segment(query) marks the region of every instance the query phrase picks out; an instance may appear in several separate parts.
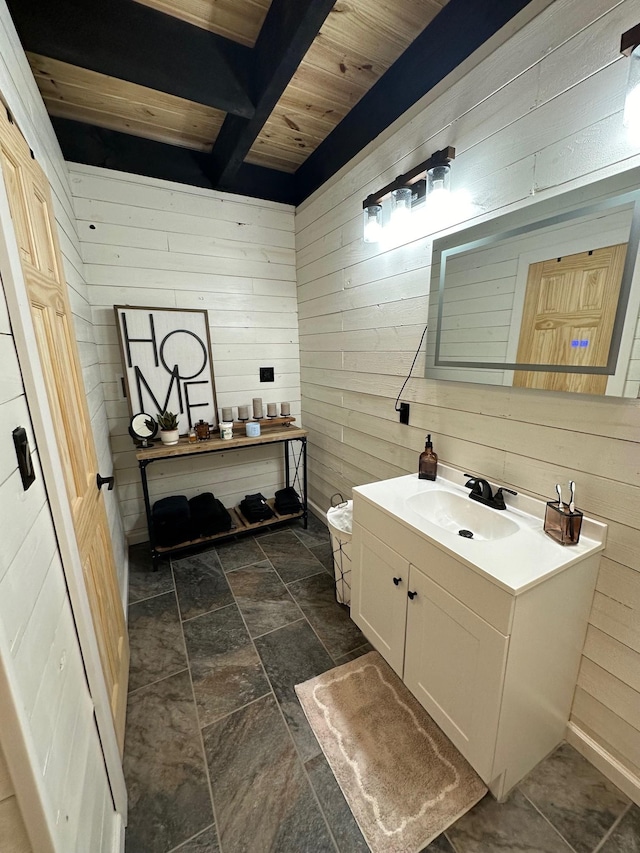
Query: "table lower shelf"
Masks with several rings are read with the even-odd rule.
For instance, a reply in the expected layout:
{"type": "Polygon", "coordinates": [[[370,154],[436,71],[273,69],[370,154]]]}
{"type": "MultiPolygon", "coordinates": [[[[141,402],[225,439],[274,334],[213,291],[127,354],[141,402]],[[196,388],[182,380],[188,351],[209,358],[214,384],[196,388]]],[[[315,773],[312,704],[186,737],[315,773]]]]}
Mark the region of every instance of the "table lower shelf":
{"type": "Polygon", "coordinates": [[[244,517],[239,507],[227,508],[232,520],[232,528],[210,536],[187,540],[172,546],[155,546],[155,553],[160,555],[188,549],[247,532],[269,527],[273,525],[305,517],[304,509],[292,514],[281,514],[275,508],[273,499],[269,499],[267,502],[273,511],[275,516],[263,521],[251,523],[244,517]]]}

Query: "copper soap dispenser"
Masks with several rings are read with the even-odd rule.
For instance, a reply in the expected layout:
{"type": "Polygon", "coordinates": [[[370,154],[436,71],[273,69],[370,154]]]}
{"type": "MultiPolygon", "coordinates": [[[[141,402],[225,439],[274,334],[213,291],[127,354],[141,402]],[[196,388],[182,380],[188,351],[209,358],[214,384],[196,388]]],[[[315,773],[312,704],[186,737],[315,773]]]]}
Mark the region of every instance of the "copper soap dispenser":
{"type": "Polygon", "coordinates": [[[419,468],[418,475],[419,479],[423,479],[436,481],[438,456],[433,449],[433,445],[431,441],[431,435],[429,434],[426,439],[425,446],[425,450],[420,454],[419,461],[419,468]]]}

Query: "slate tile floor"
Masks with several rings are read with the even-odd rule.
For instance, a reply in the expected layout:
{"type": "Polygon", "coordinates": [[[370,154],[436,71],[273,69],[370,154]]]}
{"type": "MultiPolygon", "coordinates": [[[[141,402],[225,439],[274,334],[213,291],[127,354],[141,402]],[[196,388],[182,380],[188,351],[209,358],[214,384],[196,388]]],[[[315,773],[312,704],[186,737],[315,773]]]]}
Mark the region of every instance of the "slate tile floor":
{"type": "MultiPolygon", "coordinates": [[[[294,685],[371,649],[334,597],[329,542],[325,526],[312,516],[307,531],[296,523],[276,532],[243,538],[151,570],[145,545],[131,548],[130,600],[131,676],[124,763],[129,795],[129,823],[126,835],[126,853],[366,853],[367,848],[294,694],[294,685]]],[[[426,848],[429,853],[640,853],[640,810],[569,746],[564,744],[519,785],[504,805],[487,797],[426,848]]]]}

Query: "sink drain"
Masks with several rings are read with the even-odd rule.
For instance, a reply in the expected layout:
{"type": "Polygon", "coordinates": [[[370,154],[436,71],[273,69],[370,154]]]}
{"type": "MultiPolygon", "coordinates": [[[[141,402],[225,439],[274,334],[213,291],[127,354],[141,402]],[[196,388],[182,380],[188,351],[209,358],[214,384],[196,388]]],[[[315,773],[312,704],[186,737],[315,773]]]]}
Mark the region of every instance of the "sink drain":
{"type": "Polygon", "coordinates": [[[473,532],[467,529],[462,529],[458,531],[458,535],[462,537],[470,539],[474,536],[473,532]]]}

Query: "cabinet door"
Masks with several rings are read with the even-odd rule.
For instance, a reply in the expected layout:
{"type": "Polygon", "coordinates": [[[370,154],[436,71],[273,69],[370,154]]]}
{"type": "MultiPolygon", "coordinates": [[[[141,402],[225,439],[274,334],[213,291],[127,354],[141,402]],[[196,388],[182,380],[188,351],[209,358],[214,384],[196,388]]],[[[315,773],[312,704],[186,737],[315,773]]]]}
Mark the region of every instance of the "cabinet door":
{"type": "Polygon", "coordinates": [[[407,593],[407,584],[409,576],[409,562],[359,525],[354,523],[351,616],[377,651],[383,656],[398,675],[402,678],[403,671],[407,593]]]}
{"type": "Polygon", "coordinates": [[[408,601],[404,681],[436,722],[486,782],[490,782],[495,746],[508,642],[505,637],[412,565],[410,569],[409,590],[417,594],[408,601]]]}

